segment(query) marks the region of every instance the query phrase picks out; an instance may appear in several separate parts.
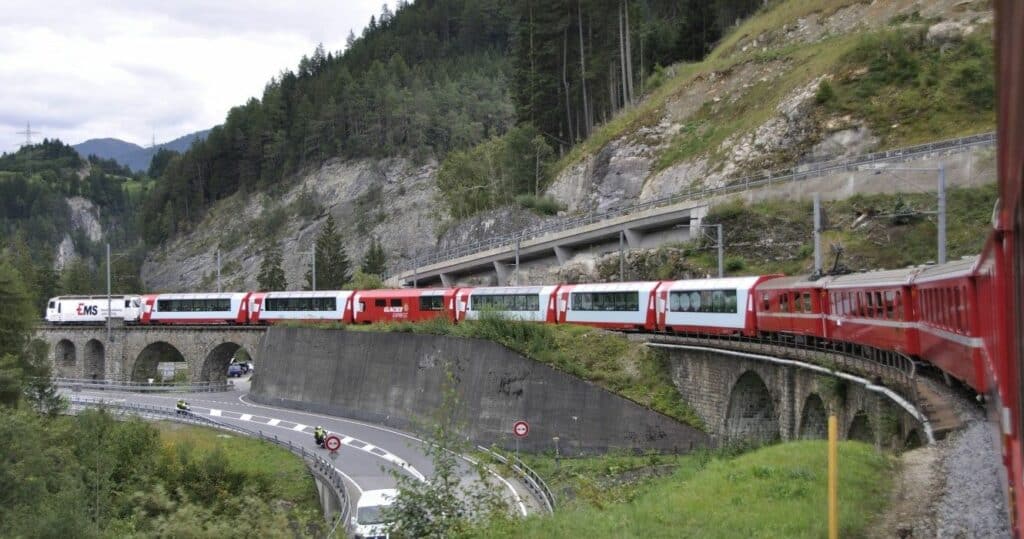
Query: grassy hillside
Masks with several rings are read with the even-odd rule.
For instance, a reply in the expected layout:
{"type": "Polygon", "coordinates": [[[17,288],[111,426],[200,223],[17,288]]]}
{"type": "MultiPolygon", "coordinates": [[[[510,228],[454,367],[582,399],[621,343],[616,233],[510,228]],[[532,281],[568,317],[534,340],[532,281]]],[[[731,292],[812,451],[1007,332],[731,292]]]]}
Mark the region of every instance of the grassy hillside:
{"type": "Polygon", "coordinates": [[[826,79],[806,113],[811,124],[807,139],[775,155],[762,156],[758,165],[768,168],[789,164],[805,156],[811,145],[836,130],[865,125],[879,140],[879,149],[994,130],[994,74],[990,24],[981,20],[964,38],[945,42],[926,40],[927,29],[941,18],[923,18],[911,1],[894,1],[886,8],[865,7],[858,0],[795,0],[772,3],[729,33],[703,61],[676,65],[651,79],[655,88],[639,105],[623,111],[552,166],[556,173],[587,156],[594,155],[615,139],[644,139],[667,118],[681,128],[666,141],[650,140],[655,157],[654,172],[697,157],[707,157],[713,165],[724,161],[730,148],[721,146],[731,137],[750,133],[779,113],[777,107],[797,90],[821,78],[826,79]],[[788,35],[809,17],[815,16],[819,25],[842,8],[860,9],[865,15],[808,40],[788,35]],[[674,104],[694,98],[687,92],[710,85],[694,112],[676,116],[671,112],[674,104]],[[708,81],[724,82],[725,89],[716,94],[708,81]],[[741,71],[758,73],[755,77],[738,78],[741,71]]]}
{"type": "MultiPolygon", "coordinates": [[[[827,481],[827,447],[824,441],[805,441],[771,446],[734,458],[709,459],[707,454],[696,454],[670,462],[676,469],[670,476],[653,479],[628,491],[615,487],[613,482],[591,482],[596,490],[620,493],[619,499],[609,496],[590,496],[598,503],[571,503],[553,516],[495,523],[480,532],[479,537],[598,537],[643,538],[824,537],[827,531],[826,495],[827,481]]],[[[839,445],[839,480],[840,536],[859,537],[866,534],[874,517],[885,507],[892,480],[893,465],[887,457],[858,442],[844,442],[839,445]]],[[[563,460],[561,471],[557,472],[542,466],[546,473],[554,473],[557,491],[560,477],[574,474],[574,462],[563,460]]]]}

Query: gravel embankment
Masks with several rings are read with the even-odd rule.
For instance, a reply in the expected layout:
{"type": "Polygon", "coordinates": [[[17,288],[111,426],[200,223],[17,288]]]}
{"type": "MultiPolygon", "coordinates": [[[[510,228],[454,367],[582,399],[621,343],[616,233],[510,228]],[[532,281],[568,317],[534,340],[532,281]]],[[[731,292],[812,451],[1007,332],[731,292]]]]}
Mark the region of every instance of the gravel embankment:
{"type": "Polygon", "coordinates": [[[1004,472],[996,433],[992,424],[977,417],[967,424],[966,428],[943,442],[947,446],[943,463],[945,471],[945,489],[938,502],[935,513],[937,531],[935,536],[943,538],[989,538],[1010,537],[1009,524],[1001,478],[1004,472]]]}

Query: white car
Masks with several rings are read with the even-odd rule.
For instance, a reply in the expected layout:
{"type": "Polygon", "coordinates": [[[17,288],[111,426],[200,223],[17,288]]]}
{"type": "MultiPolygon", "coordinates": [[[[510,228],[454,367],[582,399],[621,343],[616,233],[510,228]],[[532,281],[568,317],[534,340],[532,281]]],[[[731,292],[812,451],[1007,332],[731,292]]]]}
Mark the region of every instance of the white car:
{"type": "Polygon", "coordinates": [[[356,505],[356,514],[351,518],[352,531],[357,539],[387,539],[389,535],[390,523],[384,519],[383,513],[385,508],[393,504],[399,493],[396,489],[379,489],[364,491],[356,505]]]}

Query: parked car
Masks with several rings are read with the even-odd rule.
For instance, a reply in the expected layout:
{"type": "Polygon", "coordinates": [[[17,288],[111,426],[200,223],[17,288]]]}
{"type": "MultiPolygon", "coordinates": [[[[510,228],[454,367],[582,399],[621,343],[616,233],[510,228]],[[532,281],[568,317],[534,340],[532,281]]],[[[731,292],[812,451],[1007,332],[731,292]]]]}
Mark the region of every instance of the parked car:
{"type": "Polygon", "coordinates": [[[233,363],[228,366],[227,375],[229,377],[236,376],[234,377],[239,377],[243,375],[243,370],[240,363],[233,363]]]}

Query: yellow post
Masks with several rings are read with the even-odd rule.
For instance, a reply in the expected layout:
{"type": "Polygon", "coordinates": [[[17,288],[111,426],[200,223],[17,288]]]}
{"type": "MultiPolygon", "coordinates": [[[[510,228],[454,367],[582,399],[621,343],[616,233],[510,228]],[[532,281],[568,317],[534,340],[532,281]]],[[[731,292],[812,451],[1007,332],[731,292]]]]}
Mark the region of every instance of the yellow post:
{"type": "Polygon", "coordinates": [[[838,430],[837,419],[835,415],[830,415],[828,419],[828,507],[829,539],[838,539],[838,457],[837,446],[838,430]]]}

